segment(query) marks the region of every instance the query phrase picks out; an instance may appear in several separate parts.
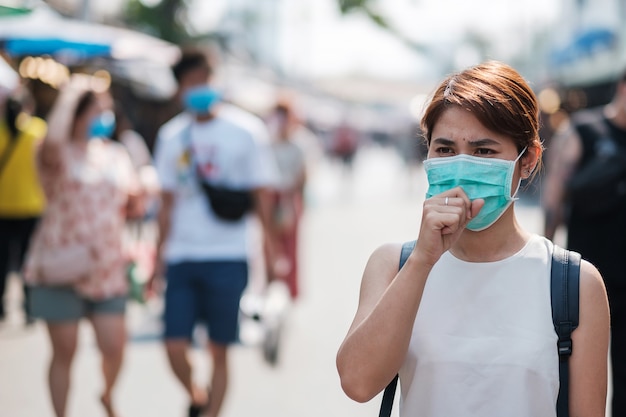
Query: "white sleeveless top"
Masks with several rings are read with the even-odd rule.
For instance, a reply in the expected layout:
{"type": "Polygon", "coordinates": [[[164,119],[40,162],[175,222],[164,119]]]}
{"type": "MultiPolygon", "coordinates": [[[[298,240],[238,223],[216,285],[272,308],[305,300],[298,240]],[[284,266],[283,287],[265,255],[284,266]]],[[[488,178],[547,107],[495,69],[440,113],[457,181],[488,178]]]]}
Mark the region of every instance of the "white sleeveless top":
{"type": "Polygon", "coordinates": [[[552,243],[545,238],[534,235],[519,253],[500,261],[485,263],[472,263],[459,260],[447,251],[430,272],[416,319],[407,355],[399,373],[401,384],[400,417],[555,417],[559,383],[557,337],[552,323],[550,291],[550,279],[552,243]]]}

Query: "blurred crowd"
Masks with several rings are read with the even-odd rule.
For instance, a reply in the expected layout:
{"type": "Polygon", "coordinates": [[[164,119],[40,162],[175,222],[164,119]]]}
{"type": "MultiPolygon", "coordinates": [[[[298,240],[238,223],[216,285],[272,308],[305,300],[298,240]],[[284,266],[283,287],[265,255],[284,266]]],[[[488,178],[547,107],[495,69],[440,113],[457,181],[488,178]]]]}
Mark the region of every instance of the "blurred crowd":
{"type": "MultiPolygon", "coordinates": [[[[300,297],[300,224],[307,207],[307,180],[324,154],[349,171],[360,148],[371,143],[394,146],[408,165],[420,164],[427,152],[412,122],[396,133],[365,131],[346,115],[331,126],[319,126],[305,113],[294,92],[279,92],[269,100],[273,103],[261,114],[237,105],[214,82],[214,65],[203,50],[185,49],[171,70],[179,88],[170,101],[151,114],[151,107],[139,109],[123,86],[113,84],[95,68],[75,72],[44,95],[24,79],[11,86],[0,86],[0,322],[10,314],[5,290],[10,271],[18,272],[23,292],[23,315],[26,326],[37,320],[45,321],[53,351],[48,370],[51,401],[57,417],[66,416],[71,367],[76,353],[79,323],[85,318],[92,324],[102,359],[105,386],[100,398],[108,417],[117,416],[112,395],[124,355],[127,336],[125,316],[128,300],[143,303],[152,298],[164,299],[164,342],[172,371],[189,396],[188,416],[218,416],[228,385],[228,348],[238,341],[241,297],[254,279],[262,292],[279,286],[291,303],[300,297]],[[213,363],[210,388],[196,386],[191,377],[194,365],[187,356],[197,322],[208,325],[209,342],[207,352],[213,363]],[[145,126],[154,126],[154,138],[141,133],[152,130],[145,126]]],[[[546,140],[568,116],[559,112],[560,119],[547,124],[546,140]]]]}
{"type": "MultiPolygon", "coordinates": [[[[38,320],[45,322],[53,349],[48,371],[51,402],[57,417],[66,416],[71,368],[78,344],[79,323],[86,318],[93,327],[102,359],[102,370],[105,386],[100,398],[108,417],[117,415],[111,396],[122,364],[127,337],[125,315],[128,301],[143,303],[156,298],[164,300],[164,340],[173,373],[189,393],[189,416],[218,416],[226,389],[228,372],[226,359],[228,347],[238,341],[239,315],[248,313],[262,321],[262,307],[252,312],[240,312],[240,301],[246,288],[254,286],[262,298],[283,297],[282,308],[299,298],[299,228],[306,205],[307,177],[325,154],[349,170],[359,147],[369,139],[346,118],[338,126],[321,128],[308,121],[294,93],[279,90],[266,112],[254,114],[230,101],[213,83],[214,65],[204,50],[185,50],[171,70],[179,85],[176,94],[150,122],[157,125],[155,137],[150,139],[139,133],[137,115],[145,113],[121,86],[113,84],[97,67],[74,71],[54,88],[23,79],[0,89],[0,322],[18,313],[10,310],[6,289],[11,270],[18,273],[23,291],[21,311],[26,326],[38,320]],[[210,355],[214,364],[210,390],[195,386],[191,379],[193,364],[186,358],[196,323],[207,323],[210,355]]],[[[266,358],[276,362],[276,345],[266,358]]]]}

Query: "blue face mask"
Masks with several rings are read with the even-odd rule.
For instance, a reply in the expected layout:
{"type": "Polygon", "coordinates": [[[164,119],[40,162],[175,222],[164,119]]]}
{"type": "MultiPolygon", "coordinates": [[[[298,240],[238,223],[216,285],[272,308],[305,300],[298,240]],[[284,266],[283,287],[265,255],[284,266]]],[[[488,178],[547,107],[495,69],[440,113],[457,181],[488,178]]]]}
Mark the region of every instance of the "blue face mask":
{"type": "Polygon", "coordinates": [[[493,158],[485,158],[466,155],[459,155],[451,157],[434,158],[424,161],[424,167],[427,175],[429,186],[427,193],[427,198],[434,196],[451,189],[460,186],[471,200],[484,199],[485,203],[482,209],[467,225],[467,229],[474,231],[482,231],[495,223],[512,203],[519,188],[519,182],[514,194],[512,191],[512,183],[515,167],[517,162],[526,149],[525,147],[516,160],[512,161],[493,158]]]}
{"type": "Polygon", "coordinates": [[[214,105],[218,103],[221,99],[221,94],[207,85],[196,87],[189,90],[183,95],[183,102],[186,109],[196,114],[208,114],[214,105]]]}
{"type": "Polygon", "coordinates": [[[89,138],[110,138],[114,131],[116,126],[115,116],[112,111],[105,111],[100,114],[94,118],[89,126],[89,138]]]}

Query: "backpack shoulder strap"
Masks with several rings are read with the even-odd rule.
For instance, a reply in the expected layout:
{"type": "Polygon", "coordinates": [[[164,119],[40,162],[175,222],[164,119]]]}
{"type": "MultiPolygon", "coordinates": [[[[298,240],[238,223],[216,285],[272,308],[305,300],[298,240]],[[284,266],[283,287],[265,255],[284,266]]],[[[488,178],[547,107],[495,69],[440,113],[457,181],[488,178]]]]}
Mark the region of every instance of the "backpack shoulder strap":
{"type": "Polygon", "coordinates": [[[557,417],[568,417],[569,389],[569,373],[568,360],[572,353],[573,348],[571,336],[573,331],[579,326],[579,282],[581,257],[578,253],[566,250],[554,244],[551,269],[551,300],[553,324],[558,337],[559,370],[560,388],[557,403],[557,417]]]}
{"type": "MultiPolygon", "coordinates": [[[[394,399],[394,398],[398,380],[398,374],[393,379],[387,386],[384,391],[383,397],[379,414],[379,417],[390,417],[394,399]]],[[[406,261],[414,248],[416,244],[416,241],[408,241],[410,242],[405,242],[402,246],[399,265],[399,271],[403,267],[406,261]]]]}
{"type": "Polygon", "coordinates": [[[399,266],[398,270],[402,269],[402,268],[406,262],[406,261],[411,253],[415,247],[416,243],[416,240],[413,241],[405,242],[402,246],[401,254],[400,259],[399,266]]]}

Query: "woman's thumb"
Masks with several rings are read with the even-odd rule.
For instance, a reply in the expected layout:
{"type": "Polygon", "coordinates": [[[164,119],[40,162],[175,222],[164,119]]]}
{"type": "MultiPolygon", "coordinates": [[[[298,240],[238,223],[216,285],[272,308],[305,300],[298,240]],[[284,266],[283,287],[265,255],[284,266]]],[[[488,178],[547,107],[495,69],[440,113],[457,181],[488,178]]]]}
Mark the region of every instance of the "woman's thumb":
{"type": "Polygon", "coordinates": [[[476,199],[471,202],[471,204],[470,211],[472,219],[477,216],[480,211],[483,207],[485,203],[484,199],[476,199]]]}

